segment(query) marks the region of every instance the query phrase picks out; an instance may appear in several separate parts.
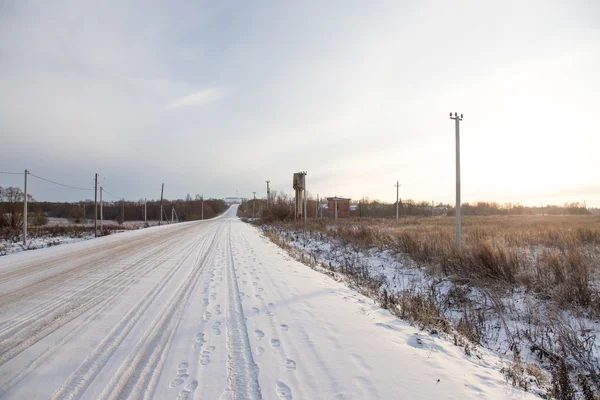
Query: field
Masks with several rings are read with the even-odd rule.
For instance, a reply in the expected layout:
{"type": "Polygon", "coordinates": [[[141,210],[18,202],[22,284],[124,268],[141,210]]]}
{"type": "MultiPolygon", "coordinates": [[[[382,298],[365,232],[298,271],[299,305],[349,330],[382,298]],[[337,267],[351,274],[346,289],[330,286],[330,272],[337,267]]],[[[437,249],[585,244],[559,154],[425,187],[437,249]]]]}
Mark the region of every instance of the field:
{"type": "MultiPolygon", "coordinates": [[[[22,233],[21,229],[13,229],[7,228],[0,230],[0,256],[26,250],[31,250],[48,247],[90,239],[94,237],[94,220],[88,220],[84,222],[75,223],[65,218],[55,218],[49,217],[44,225],[32,225],[28,227],[28,242],[26,248],[22,244],[22,233]]],[[[98,223],[99,235],[105,236],[117,232],[139,229],[144,227],[157,225],[158,221],[149,221],[147,224],[142,221],[126,221],[122,224],[105,220],[103,223],[103,228],[100,232],[100,223],[98,223]]]]}
{"type": "Polygon", "coordinates": [[[307,260],[347,277],[351,285],[356,286],[396,314],[425,328],[456,333],[470,341],[514,358],[514,365],[506,370],[507,379],[520,386],[531,386],[524,365],[534,368],[540,367],[548,372],[547,393],[555,395],[569,392],[574,385],[583,395],[589,387],[600,383],[598,364],[600,340],[595,338],[600,332],[597,321],[600,317],[600,215],[584,215],[580,216],[470,216],[462,218],[462,243],[459,251],[455,245],[455,219],[451,217],[402,217],[398,226],[393,219],[350,219],[346,220],[312,219],[305,225],[298,222],[276,222],[263,227],[283,247],[293,247],[308,256],[307,260]]]}

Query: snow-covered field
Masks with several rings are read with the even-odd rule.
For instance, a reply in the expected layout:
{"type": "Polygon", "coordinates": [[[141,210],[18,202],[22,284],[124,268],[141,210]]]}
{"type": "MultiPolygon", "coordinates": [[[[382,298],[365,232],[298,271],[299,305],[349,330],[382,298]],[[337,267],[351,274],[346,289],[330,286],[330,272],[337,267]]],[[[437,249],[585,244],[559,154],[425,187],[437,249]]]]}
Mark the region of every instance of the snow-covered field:
{"type": "MultiPolygon", "coordinates": [[[[26,247],[21,241],[15,242],[10,240],[0,239],[0,256],[11,254],[27,250],[33,250],[87,240],[94,238],[93,232],[79,232],[75,235],[70,236],[64,235],[45,235],[33,237],[29,237],[26,247]]],[[[64,218],[48,218],[48,226],[60,226],[87,227],[91,228],[95,225],[93,220],[89,220],[85,223],[75,224],[64,218]]],[[[142,229],[145,225],[144,221],[125,221],[121,227],[123,230],[142,229]]],[[[149,221],[148,226],[155,226],[159,223],[156,221],[149,221]]],[[[104,221],[105,224],[117,225],[114,221],[104,221]]]]}
{"type": "Polygon", "coordinates": [[[0,257],[0,398],[61,398],[252,399],[335,399],[536,398],[507,384],[499,371],[502,360],[490,352],[482,351],[479,357],[467,357],[461,348],[411,327],[344,285],[297,262],[253,228],[236,218],[236,206],[217,219],[126,232],[83,242],[0,257]]]}
{"type": "MultiPolygon", "coordinates": [[[[469,318],[473,321],[479,337],[470,339],[457,330],[452,328],[445,336],[447,340],[456,342],[456,335],[466,337],[470,353],[483,346],[499,356],[504,362],[501,368],[505,373],[510,381],[518,370],[519,384],[544,398],[552,391],[552,364],[545,358],[541,359],[538,346],[541,341],[550,349],[557,347],[558,337],[572,335],[571,340],[583,354],[585,361],[596,365],[600,357],[600,326],[598,318],[568,310],[558,311],[550,301],[518,287],[507,290],[500,289],[494,292],[486,288],[455,282],[451,278],[432,275],[426,265],[420,265],[403,253],[380,248],[356,245],[310,230],[288,230],[271,226],[262,226],[268,233],[274,233],[278,243],[283,243],[298,258],[310,261],[310,265],[327,273],[335,272],[335,276],[349,286],[362,290],[370,297],[381,299],[384,290],[391,295],[402,293],[418,296],[422,295],[435,302],[444,321],[455,328],[469,318]],[[373,282],[381,282],[374,294],[361,278],[360,271],[365,272],[373,282]],[[515,358],[515,344],[519,356],[517,364],[515,358]],[[514,365],[527,367],[519,370],[514,365]]],[[[416,320],[415,325],[422,325],[422,321],[416,320]]],[[[584,371],[570,370],[575,374],[584,371]]],[[[576,397],[584,394],[577,392],[576,397]]]]}

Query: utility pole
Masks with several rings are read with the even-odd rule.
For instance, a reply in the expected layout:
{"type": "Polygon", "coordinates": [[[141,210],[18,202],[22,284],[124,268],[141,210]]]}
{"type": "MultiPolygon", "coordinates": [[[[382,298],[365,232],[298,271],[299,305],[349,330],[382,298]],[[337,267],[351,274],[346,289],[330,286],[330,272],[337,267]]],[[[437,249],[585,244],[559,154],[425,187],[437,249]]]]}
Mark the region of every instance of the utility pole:
{"type": "Polygon", "coordinates": [[[28,224],[27,219],[27,215],[28,187],[28,177],[29,171],[25,168],[24,175],[24,198],[23,231],[23,244],[25,248],[27,245],[27,226],[28,224]]]}
{"type": "Polygon", "coordinates": [[[146,224],[147,222],[147,200],[148,199],[144,198],[144,220],[146,224]]]}
{"type": "Polygon", "coordinates": [[[461,205],[461,193],[460,170],[460,137],[459,128],[460,122],[463,118],[463,114],[460,114],[460,117],[455,111],[454,118],[450,112],[450,119],[455,120],[455,131],[456,153],[456,248],[459,249],[461,241],[461,215],[460,211],[461,205]]]}
{"type": "Polygon", "coordinates": [[[204,211],[203,202],[203,195],[201,195],[201,220],[203,220],[203,209],[204,211]]]}
{"type": "Polygon", "coordinates": [[[335,195],[334,200],[335,205],[334,210],[334,220],[337,220],[338,216],[337,195],[335,195]]]}
{"type": "Polygon", "coordinates": [[[95,183],[94,192],[95,190],[94,197],[94,207],[95,225],[94,223],[95,231],[95,237],[97,237],[98,229],[97,231],[98,225],[98,206],[97,208],[98,200],[98,173],[96,173],[95,176],[95,183]]]}
{"type": "Polygon", "coordinates": [[[172,205],[171,219],[171,223],[175,222],[174,221],[174,206],[172,205]]]}
{"type": "Polygon", "coordinates": [[[255,218],[255,206],[256,196],[255,198],[256,192],[253,192],[254,196],[253,201],[253,221],[255,218]]]}
{"type": "Polygon", "coordinates": [[[124,219],[124,204],[125,200],[123,198],[121,201],[121,220],[123,224],[125,220],[124,219]]]}
{"type": "Polygon", "coordinates": [[[306,225],[307,221],[307,194],[306,181],[306,177],[307,173],[305,171],[304,173],[304,214],[304,222],[306,225]]]}
{"type": "Polygon", "coordinates": [[[398,183],[400,182],[398,180],[397,183],[395,186],[397,189],[397,193],[396,210],[396,224],[399,224],[399,187],[402,186],[398,183]]]}
{"type": "Polygon", "coordinates": [[[100,187],[100,231],[103,232],[103,187],[100,187]]]}
{"type": "Polygon", "coordinates": [[[270,204],[270,189],[269,185],[270,181],[268,180],[266,181],[267,189],[267,211],[269,210],[270,204]]]}
{"type": "Polygon", "coordinates": [[[159,226],[161,225],[163,216],[163,201],[164,187],[164,183],[162,183],[161,193],[160,210],[160,215],[159,226]]]}

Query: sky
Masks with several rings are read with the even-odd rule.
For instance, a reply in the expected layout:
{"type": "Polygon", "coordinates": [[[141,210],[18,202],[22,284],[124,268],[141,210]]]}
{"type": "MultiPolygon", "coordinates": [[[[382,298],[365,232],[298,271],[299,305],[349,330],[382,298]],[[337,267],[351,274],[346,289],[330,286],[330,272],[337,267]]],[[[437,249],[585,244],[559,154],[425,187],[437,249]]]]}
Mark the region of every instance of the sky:
{"type": "MultiPolygon", "coordinates": [[[[600,120],[600,2],[591,0],[559,1],[254,1],[56,1],[0,0],[0,172],[21,172],[26,168],[38,176],[77,187],[92,188],[95,172],[107,192],[126,199],[159,198],[163,181],[167,199],[198,194],[211,197],[266,195],[266,179],[274,190],[292,193],[292,173],[307,170],[307,185],[310,195],[396,200],[395,182],[400,181],[400,198],[453,203],[455,196],[455,126],[448,113],[464,114],[460,127],[462,200],[522,203],[531,205],[579,202],[600,208],[600,120]]],[[[93,192],[62,187],[30,177],[30,191],[37,200],[74,201],[93,197],[93,192]]],[[[22,176],[0,174],[0,186],[22,185],[22,176]]]]}

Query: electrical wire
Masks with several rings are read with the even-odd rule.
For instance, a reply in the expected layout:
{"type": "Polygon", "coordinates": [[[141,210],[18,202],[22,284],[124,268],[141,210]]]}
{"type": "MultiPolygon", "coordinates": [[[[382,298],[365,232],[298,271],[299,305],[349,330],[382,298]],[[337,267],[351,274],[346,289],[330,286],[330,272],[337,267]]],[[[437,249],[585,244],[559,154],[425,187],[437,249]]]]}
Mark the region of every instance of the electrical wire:
{"type": "Polygon", "coordinates": [[[46,178],[41,177],[29,172],[29,175],[44,181],[57,185],[77,190],[88,191],[92,191],[95,189],[91,188],[82,188],[64,184],[50,180],[46,178]]]}
{"type": "Polygon", "coordinates": [[[118,199],[122,199],[122,197],[117,196],[111,193],[104,189],[104,187],[102,187],[102,192],[108,194],[113,197],[118,199]]]}
{"type": "Polygon", "coordinates": [[[22,175],[25,173],[21,172],[4,172],[0,171],[0,174],[15,175],[22,175]]]}

